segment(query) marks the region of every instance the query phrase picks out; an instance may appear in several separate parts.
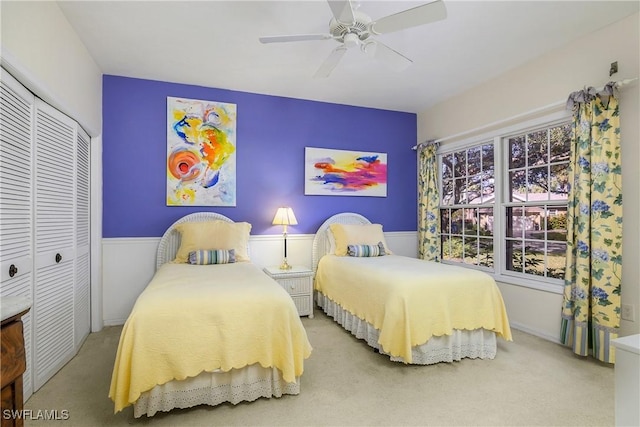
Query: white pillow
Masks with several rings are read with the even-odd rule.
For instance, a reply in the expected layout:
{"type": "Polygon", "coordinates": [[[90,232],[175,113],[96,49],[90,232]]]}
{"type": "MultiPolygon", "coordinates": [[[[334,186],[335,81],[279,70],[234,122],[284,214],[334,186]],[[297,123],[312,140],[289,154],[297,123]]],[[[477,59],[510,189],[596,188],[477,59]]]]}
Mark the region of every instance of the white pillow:
{"type": "Polygon", "coordinates": [[[188,263],[189,253],[193,251],[205,250],[234,249],[236,257],[236,261],[249,261],[248,246],[248,242],[251,228],[251,224],[244,222],[231,222],[220,220],[215,220],[211,221],[189,222],[178,224],[175,229],[181,234],[181,243],[173,263],[188,263]]]}
{"type": "Polygon", "coordinates": [[[383,232],[382,224],[360,224],[356,225],[350,224],[342,224],[334,223],[329,226],[335,240],[335,249],[333,253],[338,256],[347,256],[347,245],[376,245],[382,241],[386,254],[392,254],[387,244],[383,232]]]}

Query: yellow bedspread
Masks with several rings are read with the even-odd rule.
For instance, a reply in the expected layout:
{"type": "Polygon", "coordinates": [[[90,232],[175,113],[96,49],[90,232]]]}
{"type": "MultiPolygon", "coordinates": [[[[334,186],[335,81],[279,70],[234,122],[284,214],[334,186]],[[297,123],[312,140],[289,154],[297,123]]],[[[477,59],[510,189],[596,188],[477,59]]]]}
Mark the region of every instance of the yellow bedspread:
{"type": "Polygon", "coordinates": [[[507,314],[501,294],[492,277],[480,271],[449,265],[393,255],[378,257],[357,257],[326,255],[319,262],[315,280],[315,288],[347,311],[371,324],[380,331],[379,343],[384,351],[394,356],[402,357],[407,363],[411,363],[411,347],[423,344],[433,336],[450,335],[454,329],[471,330],[482,328],[495,332],[507,340],[512,340],[507,314]]]}
{"type": "Polygon", "coordinates": [[[239,369],[257,363],[264,367],[278,367],[287,382],[294,382],[303,372],[303,361],[311,354],[311,346],[294,304],[288,293],[277,283],[264,274],[256,265],[246,262],[233,264],[209,265],[166,264],[159,268],[152,280],[137,300],[122,330],[113,371],[109,396],[115,402],[115,413],[135,402],[141,394],[157,385],[196,376],[204,371],[239,369]]]}

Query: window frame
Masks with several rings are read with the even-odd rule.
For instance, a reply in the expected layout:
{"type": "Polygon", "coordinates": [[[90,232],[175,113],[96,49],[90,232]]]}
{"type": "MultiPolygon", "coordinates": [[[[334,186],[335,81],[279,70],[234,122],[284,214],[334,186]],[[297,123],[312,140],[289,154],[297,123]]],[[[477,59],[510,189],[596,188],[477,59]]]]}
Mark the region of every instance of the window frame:
{"type": "MultiPolygon", "coordinates": [[[[494,172],[495,198],[493,204],[494,215],[493,230],[493,267],[491,268],[451,261],[441,260],[442,263],[480,270],[488,273],[498,282],[531,288],[559,294],[563,293],[563,280],[507,270],[506,265],[506,212],[508,206],[522,206],[523,203],[508,202],[506,179],[508,179],[509,161],[508,152],[509,148],[508,138],[569,123],[571,119],[571,112],[563,109],[558,111],[515,123],[444,144],[441,144],[437,152],[438,160],[438,184],[441,197],[439,209],[450,209],[467,207],[469,205],[442,205],[442,156],[493,142],[494,162],[494,172]]],[[[567,202],[554,202],[547,199],[546,205],[567,206],[567,202]]],[[[480,203],[472,208],[484,208],[490,206],[484,203],[480,203]]],[[[542,203],[535,202],[536,207],[542,203]]],[[[438,237],[442,236],[441,230],[438,237]]]]}
{"type": "MultiPolygon", "coordinates": [[[[493,192],[494,201],[489,203],[481,202],[477,204],[465,203],[459,204],[455,203],[455,191],[454,194],[454,203],[449,205],[439,204],[439,210],[447,209],[451,212],[455,210],[470,209],[476,210],[476,216],[479,210],[486,209],[493,209],[494,225],[496,212],[495,207],[496,188],[494,184],[494,194],[493,192]]],[[[441,173],[443,169],[443,163],[442,159],[445,155],[462,151],[468,152],[472,148],[482,147],[486,145],[493,145],[493,157],[494,183],[495,183],[496,158],[495,145],[492,140],[481,140],[477,144],[466,147],[463,147],[456,150],[446,152],[438,156],[438,168],[441,173]]],[[[493,267],[484,266],[481,264],[473,264],[462,262],[445,261],[445,263],[457,265],[462,265],[467,267],[481,270],[487,272],[492,272],[495,267],[495,254],[493,254],[494,260],[493,267]]],[[[446,234],[450,237],[460,237],[464,240],[467,235],[464,222],[459,234],[451,231],[446,234]]],[[[476,248],[478,248],[481,240],[490,240],[486,237],[481,237],[478,229],[475,234],[476,244],[476,248]]],[[[438,177],[439,195],[443,195],[443,178],[440,173],[438,177]]],[[[465,158],[465,178],[469,179],[468,166],[468,154],[465,158]]],[[[456,175],[452,169],[452,184],[455,186],[456,175]]],[[[494,244],[494,253],[495,251],[495,234],[493,231],[491,240],[494,244]]],[[[452,224],[451,215],[449,215],[449,229],[452,224]]],[[[441,226],[439,238],[441,239],[443,234],[441,226]]],[[[483,159],[481,155],[480,161],[482,165],[483,159]]],[[[475,255],[480,257],[480,251],[475,255]]],[[[441,260],[445,260],[441,255],[441,260]]],[[[442,215],[439,220],[442,221],[442,215]]],[[[442,196],[440,201],[442,202],[442,196]]]]}

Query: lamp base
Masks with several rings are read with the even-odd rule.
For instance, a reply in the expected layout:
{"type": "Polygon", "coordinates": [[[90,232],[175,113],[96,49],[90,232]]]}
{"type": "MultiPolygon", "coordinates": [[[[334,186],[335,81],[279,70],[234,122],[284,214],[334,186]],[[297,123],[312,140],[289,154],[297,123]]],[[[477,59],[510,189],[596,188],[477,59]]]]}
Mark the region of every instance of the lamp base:
{"type": "Polygon", "coordinates": [[[282,263],[279,268],[279,269],[284,270],[288,270],[292,269],[292,266],[289,265],[286,259],[284,259],[282,263]]]}

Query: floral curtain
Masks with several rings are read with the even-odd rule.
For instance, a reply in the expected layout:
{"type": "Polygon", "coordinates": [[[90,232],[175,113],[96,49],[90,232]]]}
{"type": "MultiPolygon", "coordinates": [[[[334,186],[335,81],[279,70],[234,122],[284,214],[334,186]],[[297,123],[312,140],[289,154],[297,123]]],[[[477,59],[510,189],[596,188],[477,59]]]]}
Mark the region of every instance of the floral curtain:
{"type": "Polygon", "coordinates": [[[561,332],[562,343],[573,348],[574,353],[587,357],[591,348],[593,357],[607,363],[615,363],[615,352],[610,340],[617,338],[620,322],[622,247],[622,211],[620,133],[618,102],[614,93],[615,83],[610,83],[598,94],[594,88],[572,93],[567,104],[573,111],[573,118],[569,175],[571,186],[568,205],[567,222],[567,249],[561,332]]]}
{"type": "Polygon", "coordinates": [[[430,141],[418,147],[418,191],[419,195],[418,204],[418,250],[419,258],[427,260],[440,261],[439,212],[439,196],[437,174],[437,152],[438,144],[433,141],[430,141]]]}

